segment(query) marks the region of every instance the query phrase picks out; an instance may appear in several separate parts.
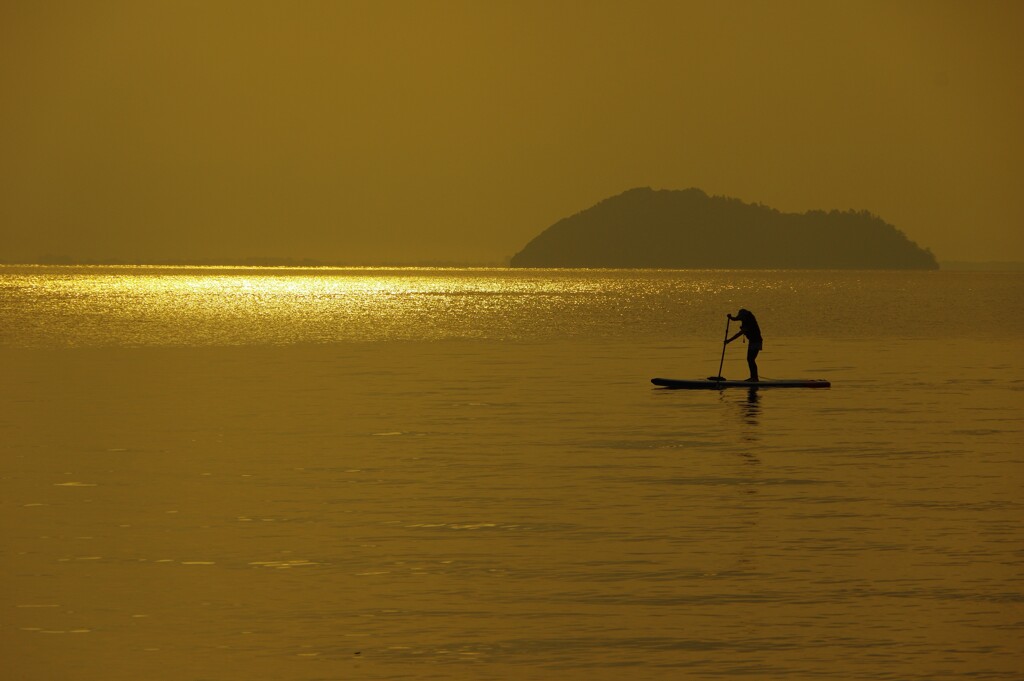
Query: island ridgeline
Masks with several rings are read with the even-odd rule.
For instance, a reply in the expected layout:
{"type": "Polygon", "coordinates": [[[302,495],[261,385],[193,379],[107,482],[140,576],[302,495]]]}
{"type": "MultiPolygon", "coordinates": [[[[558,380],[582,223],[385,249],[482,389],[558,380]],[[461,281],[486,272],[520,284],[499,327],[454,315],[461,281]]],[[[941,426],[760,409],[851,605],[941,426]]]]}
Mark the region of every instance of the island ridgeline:
{"type": "Polygon", "coordinates": [[[811,211],[804,213],[784,213],[761,204],[749,204],[734,198],[712,197],[699,189],[667,190],[636,188],[602,201],[545,229],[510,260],[513,267],[739,269],[939,269],[934,255],[907,238],[903,232],[867,211],[811,211]]]}

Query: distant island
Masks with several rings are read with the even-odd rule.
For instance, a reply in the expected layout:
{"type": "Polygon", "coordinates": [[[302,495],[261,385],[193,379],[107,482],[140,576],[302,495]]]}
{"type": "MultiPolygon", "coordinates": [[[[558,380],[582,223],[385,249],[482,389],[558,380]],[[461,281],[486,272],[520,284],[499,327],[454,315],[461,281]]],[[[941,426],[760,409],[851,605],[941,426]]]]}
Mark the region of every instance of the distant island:
{"type": "Polygon", "coordinates": [[[735,198],[711,197],[699,189],[663,190],[636,188],[604,200],[590,208],[559,221],[542,232],[510,260],[513,267],[743,269],[939,269],[934,254],[908,239],[901,231],[866,211],[811,211],[804,213],[784,213],[761,204],[748,204],[735,198]]]}

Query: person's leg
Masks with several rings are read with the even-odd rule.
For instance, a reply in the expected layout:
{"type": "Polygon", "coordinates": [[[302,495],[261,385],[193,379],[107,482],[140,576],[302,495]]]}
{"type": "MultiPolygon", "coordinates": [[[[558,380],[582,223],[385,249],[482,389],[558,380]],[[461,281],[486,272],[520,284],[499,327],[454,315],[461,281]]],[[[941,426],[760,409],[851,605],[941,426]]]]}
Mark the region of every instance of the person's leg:
{"type": "Polygon", "coordinates": [[[748,344],[747,359],[750,375],[748,380],[755,381],[759,381],[758,369],[756,363],[756,358],[761,348],[755,343],[748,344]]]}

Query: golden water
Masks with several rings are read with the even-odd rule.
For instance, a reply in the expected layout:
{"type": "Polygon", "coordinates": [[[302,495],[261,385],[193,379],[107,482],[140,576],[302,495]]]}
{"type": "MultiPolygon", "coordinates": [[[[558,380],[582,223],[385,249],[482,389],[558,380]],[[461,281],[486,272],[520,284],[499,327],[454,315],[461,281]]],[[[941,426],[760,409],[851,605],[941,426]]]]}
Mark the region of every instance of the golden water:
{"type": "MultiPolygon", "coordinates": [[[[1020,276],[965,273],[774,273],[200,270],[120,268],[0,268],[0,454],[2,461],[0,648],[6,677],[20,679],[669,678],[1019,678],[1022,617],[1022,337],[1020,276]],[[829,378],[831,391],[696,392],[652,390],[650,376],[700,377],[716,373],[726,310],[753,308],[766,336],[762,375],[829,378]]],[[[736,377],[745,370],[740,347],[730,346],[723,373],[736,377]]]]}

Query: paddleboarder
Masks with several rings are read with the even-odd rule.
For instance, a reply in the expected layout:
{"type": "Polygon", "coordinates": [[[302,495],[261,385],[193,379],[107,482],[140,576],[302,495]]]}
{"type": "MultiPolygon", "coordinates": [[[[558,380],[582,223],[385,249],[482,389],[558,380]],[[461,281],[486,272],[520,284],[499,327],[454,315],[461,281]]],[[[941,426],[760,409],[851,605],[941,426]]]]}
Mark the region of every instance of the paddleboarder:
{"type": "Polygon", "coordinates": [[[746,381],[759,382],[758,370],[755,359],[763,346],[763,341],[760,329],[755,317],[750,311],[741,308],[735,316],[728,314],[729,321],[741,321],[740,330],[733,336],[725,340],[725,345],[743,335],[748,343],[747,354],[747,360],[751,376],[746,381]]]}

